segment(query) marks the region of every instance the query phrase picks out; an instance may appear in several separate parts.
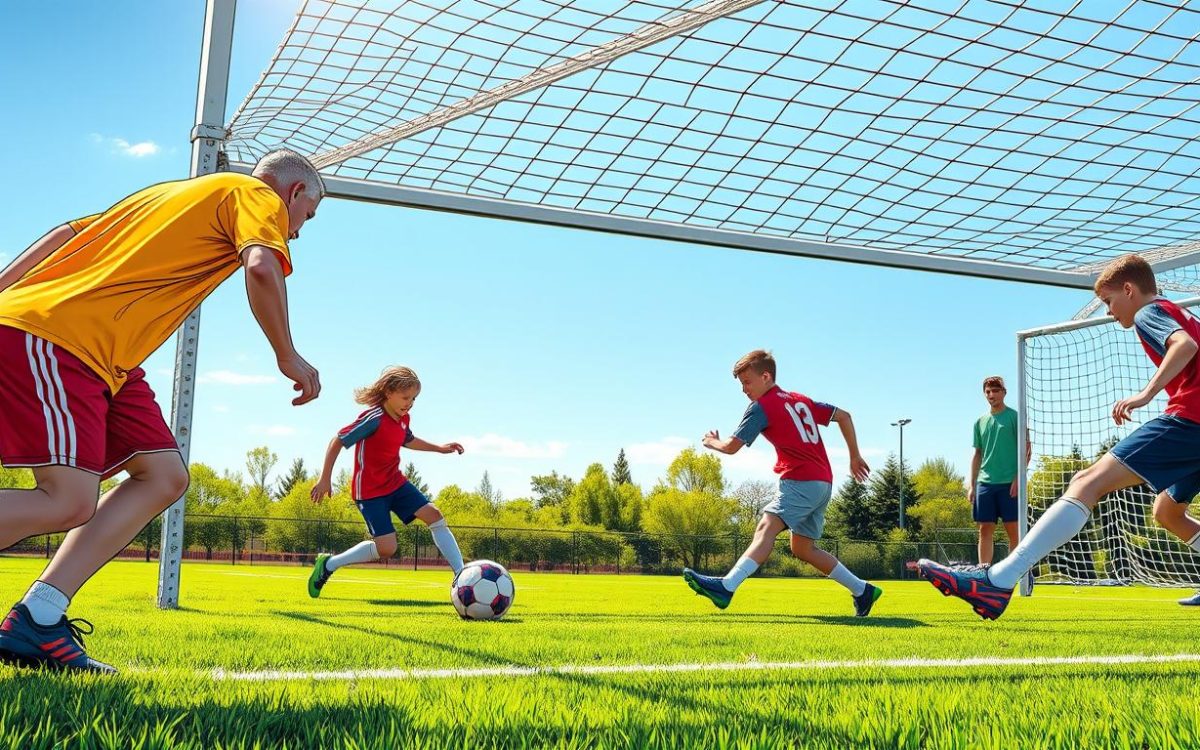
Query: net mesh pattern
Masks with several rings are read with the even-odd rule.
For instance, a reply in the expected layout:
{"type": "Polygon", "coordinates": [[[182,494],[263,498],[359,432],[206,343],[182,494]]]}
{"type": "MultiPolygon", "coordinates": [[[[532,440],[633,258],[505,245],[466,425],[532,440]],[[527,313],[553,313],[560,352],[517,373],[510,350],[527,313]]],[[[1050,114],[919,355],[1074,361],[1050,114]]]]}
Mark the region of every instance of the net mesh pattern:
{"type": "MultiPolygon", "coordinates": [[[[263,74],[229,123],[228,156],[243,164],[282,144],[315,156],[326,173],[412,188],[769,236],[1069,270],[1088,267],[1125,252],[1155,253],[1164,260],[1197,251],[1200,230],[1200,43],[1200,4],[1159,0],[1055,2],[838,0],[669,2],[578,0],[307,0],[263,74]]],[[[1198,286],[1194,268],[1164,275],[1165,285],[1198,286]]]]}

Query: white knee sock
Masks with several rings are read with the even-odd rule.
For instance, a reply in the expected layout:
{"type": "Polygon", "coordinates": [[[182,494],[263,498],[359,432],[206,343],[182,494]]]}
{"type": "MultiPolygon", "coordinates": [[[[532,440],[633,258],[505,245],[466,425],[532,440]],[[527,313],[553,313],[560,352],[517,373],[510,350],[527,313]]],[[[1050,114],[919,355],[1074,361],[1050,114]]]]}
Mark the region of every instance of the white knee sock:
{"type": "Polygon", "coordinates": [[[1073,538],[1083,529],[1090,515],[1090,510],[1077,499],[1064,496],[1051,505],[1020,542],[1010,555],[999,563],[993,565],[988,571],[988,578],[995,586],[1009,589],[1014,588],[1021,578],[1049,553],[1073,538]]]}
{"type": "Polygon", "coordinates": [[[325,564],[327,570],[331,572],[348,564],[368,562],[380,559],[374,540],[366,540],[337,555],[330,557],[325,564]]]}
{"type": "Polygon", "coordinates": [[[1200,551],[1200,532],[1199,532],[1186,542],[1189,546],[1195,550],[1200,551]]]}
{"type": "Polygon", "coordinates": [[[850,571],[839,561],[835,567],[828,575],[828,577],[839,583],[850,591],[854,596],[858,596],[862,594],[867,586],[866,581],[859,578],[850,571]]]}
{"type": "Polygon", "coordinates": [[[38,580],[29,589],[21,601],[28,609],[35,623],[46,626],[57,624],[65,614],[70,602],[70,598],[53,586],[38,580]]]}
{"type": "Polygon", "coordinates": [[[462,569],[464,564],[461,552],[454,536],[447,524],[446,520],[442,518],[429,526],[433,541],[456,575],[462,569]]]}
{"type": "Polygon", "coordinates": [[[724,587],[731,592],[735,591],[741,583],[758,569],[759,564],[747,556],[742,556],[730,570],[722,580],[724,587]]]}

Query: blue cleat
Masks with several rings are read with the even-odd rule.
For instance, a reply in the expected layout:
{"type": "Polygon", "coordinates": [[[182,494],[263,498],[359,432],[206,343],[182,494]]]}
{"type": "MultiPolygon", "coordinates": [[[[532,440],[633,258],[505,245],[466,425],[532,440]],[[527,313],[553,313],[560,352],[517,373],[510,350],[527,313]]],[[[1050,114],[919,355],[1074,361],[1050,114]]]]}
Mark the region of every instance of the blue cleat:
{"type": "Polygon", "coordinates": [[[0,624],[0,662],[24,667],[93,672],[105,674],[117,674],[117,669],[88,657],[83,648],[82,635],[93,633],[91,623],[80,618],[68,620],[64,615],[55,625],[43,626],[34,622],[25,604],[17,603],[0,624]]]}
{"type": "Polygon", "coordinates": [[[318,598],[323,587],[332,575],[326,566],[326,562],[332,555],[322,553],[317,555],[315,560],[313,569],[308,580],[308,592],[311,598],[318,598]]]}
{"type": "Polygon", "coordinates": [[[862,593],[853,597],[856,617],[867,617],[876,601],[883,595],[883,590],[869,583],[866,583],[866,587],[862,593]]]}
{"type": "Polygon", "coordinates": [[[918,563],[918,571],[921,577],[927,580],[945,596],[955,596],[967,602],[981,618],[992,620],[998,619],[1002,615],[1012,596],[1012,591],[992,585],[988,577],[988,568],[984,566],[975,566],[956,568],[948,567],[927,559],[921,559],[918,563]]]}
{"type": "Polygon", "coordinates": [[[1189,597],[1178,600],[1178,604],[1185,606],[1200,606],[1200,591],[1197,591],[1196,593],[1189,597]]]}
{"type": "Polygon", "coordinates": [[[702,575],[688,568],[683,568],[683,578],[694,592],[709,599],[720,609],[724,609],[728,607],[734,594],[724,586],[721,578],[702,575]]]}

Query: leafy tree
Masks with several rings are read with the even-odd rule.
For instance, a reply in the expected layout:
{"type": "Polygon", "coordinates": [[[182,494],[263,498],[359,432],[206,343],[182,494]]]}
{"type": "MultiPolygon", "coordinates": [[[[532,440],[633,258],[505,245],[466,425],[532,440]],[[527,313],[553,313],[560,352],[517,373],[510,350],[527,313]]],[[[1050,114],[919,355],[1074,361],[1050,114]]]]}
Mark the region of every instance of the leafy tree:
{"type": "Polygon", "coordinates": [[[924,499],[931,498],[961,498],[965,500],[967,496],[966,488],[963,475],[956,471],[951,462],[943,457],[936,457],[925,461],[912,476],[913,484],[916,493],[924,499]]]}
{"type": "Polygon", "coordinates": [[[957,472],[949,461],[941,456],[924,462],[913,475],[913,485],[921,500],[906,508],[906,515],[916,519],[921,530],[921,539],[936,539],[942,530],[972,528],[974,523],[963,476],[957,472]]]}
{"type": "Polygon", "coordinates": [[[616,486],[633,483],[629,464],[624,449],[620,450],[612,471],[612,483],[616,486]]]}
{"type": "Polygon", "coordinates": [[[725,485],[720,461],[714,454],[698,454],[694,447],[687,447],[671,463],[667,468],[666,486],[688,492],[695,491],[719,497],[724,495],[725,485]]]}
{"type": "Polygon", "coordinates": [[[705,556],[727,552],[728,542],[726,536],[731,532],[733,516],[736,510],[736,502],[698,490],[688,490],[660,485],[653,490],[647,500],[643,520],[643,527],[647,532],[661,535],[664,552],[676,554],[688,567],[702,568],[705,556]]]}
{"type": "Polygon", "coordinates": [[[273,452],[266,446],[260,446],[247,451],[246,462],[247,470],[254,487],[266,493],[268,487],[267,478],[278,461],[278,455],[273,452]]]}
{"type": "Polygon", "coordinates": [[[11,468],[0,467],[0,488],[11,489],[32,489],[36,484],[31,470],[24,468],[11,468]]]}
{"type": "Polygon", "coordinates": [[[281,478],[278,483],[276,493],[276,499],[281,499],[289,494],[293,487],[299,482],[304,481],[309,478],[302,458],[297,457],[294,461],[287,475],[281,478]]]}
{"type": "Polygon", "coordinates": [[[762,509],[778,495],[778,483],[764,480],[748,480],[741,483],[732,493],[732,497],[737,504],[737,510],[734,521],[742,530],[748,533],[757,523],[762,513],[762,509]]]}
{"type": "Polygon", "coordinates": [[[555,470],[549,475],[531,476],[531,487],[535,495],[534,499],[535,505],[539,508],[549,506],[561,506],[569,499],[574,489],[575,481],[566,475],[559,475],[555,470]]]}
{"type": "Polygon", "coordinates": [[[602,465],[594,462],[588,467],[583,478],[575,487],[569,499],[569,517],[573,523],[595,526],[601,525],[605,509],[615,506],[617,501],[615,492],[602,465]]]}

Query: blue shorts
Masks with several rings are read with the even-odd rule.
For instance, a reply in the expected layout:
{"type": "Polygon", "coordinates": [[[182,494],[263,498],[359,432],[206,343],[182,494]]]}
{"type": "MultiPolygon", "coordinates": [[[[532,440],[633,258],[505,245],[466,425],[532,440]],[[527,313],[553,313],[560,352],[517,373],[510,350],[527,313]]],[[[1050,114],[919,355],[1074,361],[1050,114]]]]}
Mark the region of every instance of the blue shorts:
{"type": "Polygon", "coordinates": [[[406,526],[414,520],[416,511],[430,503],[424,494],[411,483],[407,481],[389,495],[377,498],[355,501],[365,521],[370,534],[375,538],[396,532],[390,515],[394,513],[406,526]]]}
{"type": "Polygon", "coordinates": [[[764,513],[770,513],[779,517],[793,534],[816,540],[821,537],[825,521],[825,512],[832,496],[832,484],[821,481],[804,481],[781,479],[778,497],[762,509],[764,513]]]}
{"type": "Polygon", "coordinates": [[[1178,416],[1163,414],[1145,423],[1111,449],[1111,455],[1127,468],[1140,477],[1157,492],[1165,491],[1178,503],[1190,503],[1200,490],[1200,424],[1178,416]]]}
{"type": "Polygon", "coordinates": [[[976,493],[975,500],[972,510],[975,523],[994,523],[1000,520],[1006,523],[1016,522],[1018,518],[1018,498],[1010,496],[1012,483],[987,483],[979,482],[976,486],[976,493]]]}

